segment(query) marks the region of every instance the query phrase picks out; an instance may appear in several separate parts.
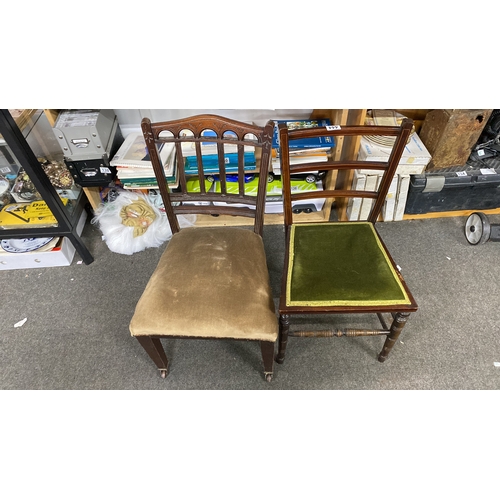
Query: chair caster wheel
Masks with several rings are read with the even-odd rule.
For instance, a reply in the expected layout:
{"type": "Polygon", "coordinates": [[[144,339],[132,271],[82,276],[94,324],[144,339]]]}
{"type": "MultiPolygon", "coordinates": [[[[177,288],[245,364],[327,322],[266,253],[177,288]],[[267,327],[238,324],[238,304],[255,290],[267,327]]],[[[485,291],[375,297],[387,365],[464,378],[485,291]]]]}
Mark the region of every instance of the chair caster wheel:
{"type": "Polygon", "coordinates": [[[160,370],[160,374],[161,378],[165,379],[167,377],[168,371],[169,370],[164,369],[162,370],[160,370]]]}
{"type": "Polygon", "coordinates": [[[271,382],[272,381],[272,377],[273,377],[272,373],[269,373],[265,375],[265,378],[267,382],[271,382]]]}

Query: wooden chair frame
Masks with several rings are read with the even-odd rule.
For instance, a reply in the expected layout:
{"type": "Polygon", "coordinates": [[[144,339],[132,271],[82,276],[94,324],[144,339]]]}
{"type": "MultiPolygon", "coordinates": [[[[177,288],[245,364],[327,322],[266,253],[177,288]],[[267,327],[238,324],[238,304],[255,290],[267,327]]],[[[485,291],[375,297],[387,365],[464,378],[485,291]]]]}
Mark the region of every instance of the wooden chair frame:
{"type": "Polygon", "coordinates": [[[279,309],[280,325],[278,353],[275,361],[283,364],[288,337],[314,337],[371,336],[376,335],[387,336],[377,361],[385,361],[398,338],[411,313],[417,311],[418,306],[384,243],[377,232],[383,247],[408,296],[410,304],[378,306],[291,306],[286,304],[287,273],[289,262],[290,229],[293,223],[292,201],[319,197],[317,191],[292,194],[290,188],[290,174],[307,172],[313,170],[346,170],[361,169],[380,170],[383,174],[378,191],[360,191],[347,189],[343,186],[322,192],[321,197],[330,198],[367,198],[375,200],[367,220],[373,224],[377,221],[406,144],[410,136],[413,122],[406,118],[399,127],[353,125],[355,126],[320,127],[309,129],[288,130],[285,124],[279,124],[281,173],[283,182],[286,247],[282,287],[279,309]],[[340,160],[294,165],[290,165],[288,153],[289,149],[289,142],[295,139],[330,136],[358,136],[371,135],[395,136],[395,143],[387,162],[348,160],[340,160]],[[334,329],[315,331],[290,331],[290,322],[292,315],[309,314],[333,314],[376,313],[381,323],[382,329],[334,329]],[[388,312],[392,319],[389,324],[384,316],[388,312]]]}
{"type": "MultiPolygon", "coordinates": [[[[142,120],[141,126],[165,209],[174,236],[181,230],[177,216],[181,214],[229,215],[246,217],[253,219],[253,231],[262,238],[267,176],[270,166],[274,122],[270,121],[263,127],[247,124],[215,115],[206,114],[167,122],[152,123],[147,117],[142,120]],[[204,178],[201,143],[210,142],[217,144],[219,174],[221,187],[221,193],[207,192],[204,182],[200,182],[200,193],[189,192],[187,188],[187,177],[184,170],[183,142],[195,143],[195,147],[200,179],[204,178]],[[175,143],[179,188],[174,190],[169,189],[161,163],[157,143],[175,143]],[[244,195],[244,146],[255,146],[259,178],[258,196],[244,195]],[[236,145],[238,157],[238,194],[228,192],[226,180],[227,175],[224,160],[224,144],[236,145]],[[208,137],[201,134],[206,130],[214,131],[216,135],[208,137]],[[193,135],[182,135],[185,130],[191,131],[193,135]],[[228,205],[215,205],[214,202],[224,202],[228,205]],[[162,132],[169,132],[171,136],[161,136],[162,132]],[[237,137],[225,135],[226,132],[234,133],[237,137]],[[199,201],[204,204],[185,204],[199,201]]],[[[154,336],[136,336],[139,342],[160,371],[161,378],[165,378],[168,373],[169,363],[161,342],[161,338],[196,339],[222,339],[214,337],[156,335],[154,336]]],[[[264,367],[264,375],[267,381],[272,380],[275,351],[275,342],[267,341],[259,341],[264,367]]]]}
{"type": "Polygon", "coordinates": [[[213,115],[206,114],[167,122],[152,123],[147,117],[140,122],[157,179],[165,179],[165,175],[160,163],[157,143],[175,143],[175,147],[178,166],[184,162],[181,143],[195,143],[200,178],[204,177],[201,149],[201,142],[209,142],[217,144],[221,193],[206,192],[204,183],[200,182],[200,193],[190,193],[187,189],[187,179],[183,168],[178,168],[179,182],[179,192],[171,192],[165,181],[159,183],[159,188],[173,233],[180,231],[176,214],[200,214],[240,216],[254,218],[254,232],[262,235],[266,191],[267,175],[259,175],[258,197],[244,195],[244,145],[253,146],[260,151],[260,166],[266,166],[269,171],[274,123],[270,120],[264,128],[213,115]],[[224,160],[224,144],[238,145],[238,194],[228,193],[226,180],[227,176],[224,160]],[[206,130],[213,130],[217,135],[213,137],[202,136],[201,133],[206,130]],[[186,205],[181,202],[205,202],[209,205],[186,205]],[[238,138],[224,137],[225,132],[234,132],[238,138]],[[183,136],[179,135],[186,130],[193,132],[194,136],[183,136]],[[221,206],[213,205],[214,202],[225,202],[233,205],[221,206]],[[174,135],[170,137],[160,137],[161,132],[169,132],[174,135]],[[237,206],[236,204],[250,205],[254,208],[237,206]],[[256,140],[245,137],[252,133],[256,140]]]}

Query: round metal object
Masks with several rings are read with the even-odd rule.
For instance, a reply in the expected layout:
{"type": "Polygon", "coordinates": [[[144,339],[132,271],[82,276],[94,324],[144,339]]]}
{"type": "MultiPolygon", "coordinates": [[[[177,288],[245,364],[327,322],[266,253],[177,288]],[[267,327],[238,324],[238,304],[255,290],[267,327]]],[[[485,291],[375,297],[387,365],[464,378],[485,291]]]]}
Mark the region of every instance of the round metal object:
{"type": "Polygon", "coordinates": [[[484,213],[478,212],[473,212],[468,218],[465,225],[465,235],[468,242],[473,245],[482,244],[489,240],[490,235],[491,231],[491,227],[489,221],[487,217],[484,213]]]}

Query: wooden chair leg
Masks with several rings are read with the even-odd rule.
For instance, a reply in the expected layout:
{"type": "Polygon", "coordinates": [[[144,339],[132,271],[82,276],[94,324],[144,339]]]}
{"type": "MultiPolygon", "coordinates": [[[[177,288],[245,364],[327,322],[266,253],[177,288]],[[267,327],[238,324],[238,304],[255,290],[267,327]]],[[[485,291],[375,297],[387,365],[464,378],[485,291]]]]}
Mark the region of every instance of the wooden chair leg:
{"type": "Polygon", "coordinates": [[[273,374],[274,352],[274,347],[275,343],[268,341],[260,341],[260,345],[264,367],[264,376],[269,383],[272,379],[273,374]]]}
{"type": "Polygon", "coordinates": [[[160,339],[142,336],[138,336],[137,339],[147,353],[155,364],[159,368],[161,377],[164,378],[168,375],[168,360],[165,353],[162,345],[160,339]]]}
{"type": "Polygon", "coordinates": [[[286,315],[280,315],[279,324],[279,342],[278,353],[276,357],[276,362],[282,364],[284,361],[286,348],[288,339],[288,335],[290,324],[290,316],[285,314],[286,315]]]}
{"type": "Polygon", "coordinates": [[[379,355],[378,360],[380,362],[384,362],[387,358],[392,348],[397,340],[409,317],[411,313],[401,313],[397,312],[395,316],[391,325],[390,332],[386,339],[382,350],[379,355]]]}

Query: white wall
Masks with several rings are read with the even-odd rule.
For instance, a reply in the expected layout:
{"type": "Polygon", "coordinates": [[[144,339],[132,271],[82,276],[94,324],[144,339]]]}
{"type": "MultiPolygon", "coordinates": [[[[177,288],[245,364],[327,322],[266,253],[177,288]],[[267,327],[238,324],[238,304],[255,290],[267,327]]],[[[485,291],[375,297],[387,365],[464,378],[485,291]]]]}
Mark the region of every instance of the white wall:
{"type": "Polygon", "coordinates": [[[216,114],[226,117],[242,121],[252,122],[262,127],[270,119],[308,119],[313,109],[208,109],[157,109],[151,110],[135,109],[115,109],[115,110],[124,138],[131,132],[140,132],[140,123],[143,117],[148,117],[154,122],[172,120],[205,113],[216,114]]]}

